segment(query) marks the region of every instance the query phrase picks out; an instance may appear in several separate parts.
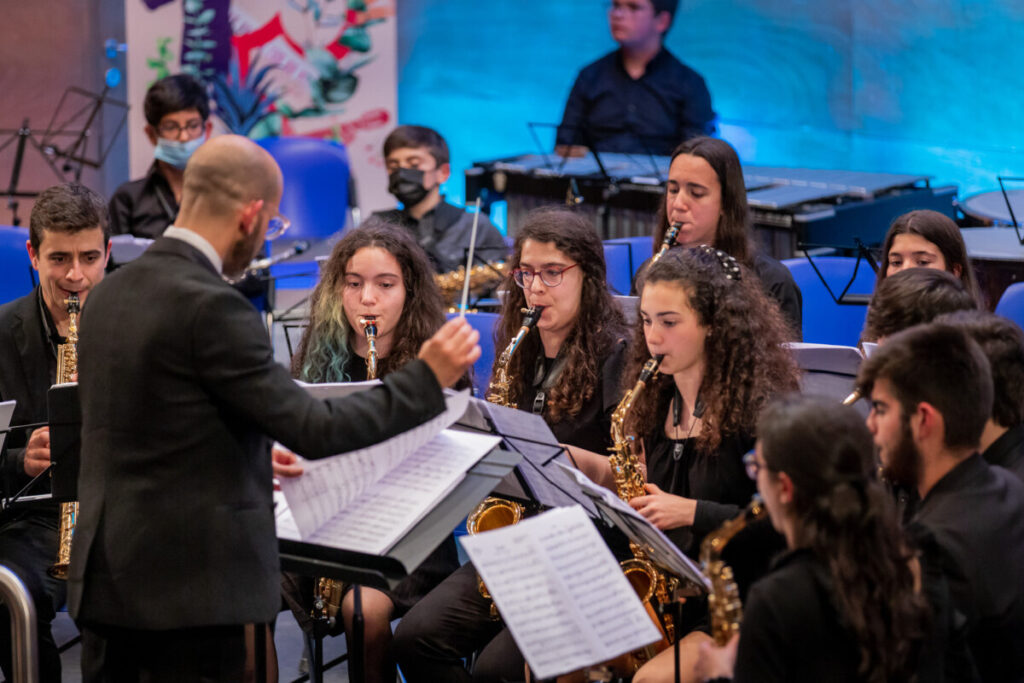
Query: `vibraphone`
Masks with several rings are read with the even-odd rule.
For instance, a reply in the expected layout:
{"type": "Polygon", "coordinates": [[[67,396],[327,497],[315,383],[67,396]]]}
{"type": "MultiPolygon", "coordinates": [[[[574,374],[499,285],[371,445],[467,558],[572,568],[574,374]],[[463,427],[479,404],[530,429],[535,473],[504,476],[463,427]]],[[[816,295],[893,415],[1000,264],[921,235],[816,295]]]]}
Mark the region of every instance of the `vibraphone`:
{"type": "MultiPolygon", "coordinates": [[[[854,246],[856,238],[869,245],[880,244],[893,217],[910,210],[929,207],[955,217],[955,187],[932,188],[927,176],[833,170],[745,166],[744,175],[756,235],[776,258],[792,257],[799,243],[854,246]]],[[[513,236],[525,213],[536,206],[564,203],[575,205],[591,218],[602,239],[652,234],[668,173],[669,157],[605,153],[566,160],[554,155],[531,154],[473,164],[465,173],[467,203],[480,196],[485,206],[502,199],[507,200],[509,233],[513,236]]]]}

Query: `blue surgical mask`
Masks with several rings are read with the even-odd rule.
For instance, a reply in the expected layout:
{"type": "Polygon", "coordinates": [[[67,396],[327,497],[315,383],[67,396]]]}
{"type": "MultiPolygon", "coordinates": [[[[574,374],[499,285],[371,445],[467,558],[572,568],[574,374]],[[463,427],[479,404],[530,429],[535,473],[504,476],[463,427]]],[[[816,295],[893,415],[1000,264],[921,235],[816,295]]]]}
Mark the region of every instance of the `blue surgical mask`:
{"type": "Polygon", "coordinates": [[[154,154],[155,158],[179,169],[184,169],[190,157],[204,142],[204,135],[195,139],[184,142],[162,138],[158,138],[154,154]]]}

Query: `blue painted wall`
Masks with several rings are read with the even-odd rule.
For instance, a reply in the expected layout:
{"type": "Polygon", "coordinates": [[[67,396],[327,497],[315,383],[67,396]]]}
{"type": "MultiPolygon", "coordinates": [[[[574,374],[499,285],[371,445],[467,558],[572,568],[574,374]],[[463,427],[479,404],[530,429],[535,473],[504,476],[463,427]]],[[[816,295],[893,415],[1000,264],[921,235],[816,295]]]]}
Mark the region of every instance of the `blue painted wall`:
{"type": "MultiPolygon", "coordinates": [[[[1024,3],[1017,0],[684,0],[666,42],[670,50],[705,76],[720,120],[721,136],[733,143],[746,163],[930,174],[936,184],[958,184],[961,197],[996,188],[996,174],[1024,176],[1024,107],[1021,102],[1021,74],[1024,67],[1024,3]]],[[[399,121],[434,126],[446,136],[453,150],[453,176],[445,190],[457,201],[463,196],[462,172],[473,161],[537,150],[526,123],[557,123],[574,76],[581,67],[615,47],[607,31],[606,4],[589,0],[399,0],[399,121]]],[[[553,133],[541,130],[544,145],[551,145],[553,133]]]]}

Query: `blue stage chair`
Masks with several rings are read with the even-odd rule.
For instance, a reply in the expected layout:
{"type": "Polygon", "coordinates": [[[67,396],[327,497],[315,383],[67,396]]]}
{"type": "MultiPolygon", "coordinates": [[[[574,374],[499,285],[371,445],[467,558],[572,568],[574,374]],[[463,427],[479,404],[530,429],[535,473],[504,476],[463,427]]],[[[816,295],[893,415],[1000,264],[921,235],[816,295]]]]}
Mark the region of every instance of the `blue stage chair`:
{"type": "Polygon", "coordinates": [[[630,262],[630,272],[632,277],[643,263],[652,256],[653,250],[653,236],[636,236],[632,237],[617,238],[606,240],[604,244],[623,244],[628,245],[630,262]]]}
{"type": "Polygon", "coordinates": [[[29,237],[28,229],[19,227],[7,226],[0,226],[0,304],[7,303],[28,293],[34,288],[33,271],[26,247],[26,243],[29,237]]]}
{"type": "Polygon", "coordinates": [[[604,242],[604,256],[606,264],[606,281],[614,294],[626,295],[630,293],[633,271],[631,267],[630,250],[630,244],[604,242]]]}
{"type": "Polygon", "coordinates": [[[1019,326],[1024,327],[1024,283],[1019,282],[1010,285],[1001,296],[995,309],[995,313],[1009,319],[1014,322],[1019,326]]]}
{"type": "MultiPolygon", "coordinates": [[[[495,359],[494,329],[499,317],[497,313],[477,312],[466,313],[466,319],[472,327],[478,331],[480,335],[479,344],[482,351],[481,356],[473,366],[474,375],[473,379],[475,394],[478,398],[484,398],[490,381],[492,367],[495,359]]],[[[447,313],[448,319],[457,317],[459,313],[447,313]]]]}
{"type": "Polygon", "coordinates": [[[313,241],[324,239],[344,229],[346,225],[349,208],[349,189],[350,165],[345,147],[339,143],[317,138],[286,137],[282,138],[265,138],[258,141],[274,158],[281,168],[284,178],[284,191],[281,203],[281,213],[292,221],[292,227],[281,240],[286,243],[301,239],[313,241]]]}
{"type": "MultiPolygon", "coordinates": [[[[863,327],[867,309],[867,305],[840,305],[835,302],[806,257],[783,260],[791,272],[802,294],[802,311],[803,341],[809,343],[819,343],[849,346],[857,346],[863,327]]],[[[814,262],[836,297],[841,293],[853,274],[856,258],[849,257],[823,256],[814,258],[814,262]]],[[[876,276],[868,264],[862,260],[848,295],[871,295],[876,276]]]]}

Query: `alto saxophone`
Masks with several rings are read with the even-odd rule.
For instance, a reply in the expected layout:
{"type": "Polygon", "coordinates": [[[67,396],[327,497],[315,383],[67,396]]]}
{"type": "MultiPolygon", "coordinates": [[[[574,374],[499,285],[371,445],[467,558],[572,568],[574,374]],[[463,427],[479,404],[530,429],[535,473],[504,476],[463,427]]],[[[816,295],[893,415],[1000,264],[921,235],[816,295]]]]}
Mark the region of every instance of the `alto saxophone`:
{"type": "MultiPolygon", "coordinates": [[[[511,383],[514,378],[508,372],[512,357],[523,339],[538,322],[544,307],[535,306],[528,309],[521,309],[524,316],[520,329],[504,350],[498,360],[496,370],[488,386],[487,401],[505,407],[518,408],[511,400],[511,383]]],[[[521,520],[525,513],[525,508],[517,502],[498,497],[488,497],[477,506],[467,519],[467,532],[471,535],[516,524],[521,520]]],[[[478,575],[478,590],[485,600],[492,599],[482,579],[478,575]]],[[[496,606],[491,601],[490,608],[490,617],[496,621],[499,617],[496,606]]]]}
{"type": "MultiPolygon", "coordinates": [[[[314,618],[326,617],[331,626],[335,625],[343,596],[345,587],[342,581],[320,576],[316,582],[312,614],[314,618]]],[[[378,353],[376,345],[377,331],[376,316],[365,316],[358,319],[359,324],[363,326],[363,330],[368,344],[368,350],[366,360],[366,372],[368,380],[377,379],[378,367],[378,353]]]]}
{"type": "Polygon", "coordinates": [[[651,259],[651,263],[655,263],[671,248],[675,245],[675,241],[682,224],[680,223],[673,223],[670,226],[664,237],[663,241],[659,250],[651,259]]]}
{"type": "MultiPolygon", "coordinates": [[[[77,344],[78,340],[77,319],[80,312],[80,302],[78,294],[73,292],[65,301],[69,318],[68,334],[65,343],[58,346],[57,352],[58,362],[56,377],[56,384],[71,382],[77,371],[77,344]]],[[[61,502],[60,511],[58,552],[55,564],[48,568],[48,574],[57,579],[64,580],[68,579],[72,541],[78,515],[78,501],[61,502]]]]}
{"type": "Polygon", "coordinates": [[[755,495],[746,509],[734,518],[728,521],[704,539],[701,545],[700,558],[703,571],[711,581],[712,589],[708,597],[708,602],[712,628],[712,636],[718,646],[724,646],[739,630],[742,619],[742,606],[737,585],[734,579],[732,569],[721,560],[721,553],[730,540],[750,523],[764,517],[766,510],[759,495],[755,495]]]}
{"type": "MultiPolygon", "coordinates": [[[[640,467],[636,441],[633,435],[626,435],[625,421],[635,402],[649,381],[657,375],[658,367],[663,357],[659,355],[648,360],[644,365],[636,382],[620,401],[611,418],[612,453],[609,457],[609,463],[613,474],[617,495],[626,502],[636,497],[645,495],[645,477],[640,467]]],[[[662,605],[671,603],[670,594],[676,588],[676,579],[667,577],[663,572],[657,571],[642,548],[635,544],[630,543],[634,558],[622,562],[623,570],[669,644],[674,641],[674,625],[670,614],[663,614],[661,621],[656,617],[650,602],[655,599],[662,605]]]]}

